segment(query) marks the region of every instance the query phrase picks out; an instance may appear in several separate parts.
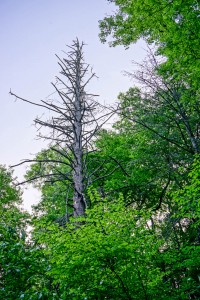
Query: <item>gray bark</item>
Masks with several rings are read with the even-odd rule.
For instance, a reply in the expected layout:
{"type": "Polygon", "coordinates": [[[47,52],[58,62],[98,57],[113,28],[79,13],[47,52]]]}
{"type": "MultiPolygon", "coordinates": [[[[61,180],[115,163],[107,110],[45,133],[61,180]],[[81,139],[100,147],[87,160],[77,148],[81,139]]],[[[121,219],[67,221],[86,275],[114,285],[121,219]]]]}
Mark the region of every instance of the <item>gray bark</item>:
{"type": "Polygon", "coordinates": [[[79,53],[79,49],[77,49],[76,69],[75,96],[74,106],[75,106],[74,129],[74,140],[73,144],[74,162],[74,169],[73,173],[74,189],[73,198],[74,212],[74,216],[82,216],[85,210],[84,195],[83,171],[83,151],[82,138],[83,140],[82,131],[82,118],[83,110],[84,96],[81,87],[81,80],[80,76],[81,72],[80,68],[81,58],[81,53],[79,53]]]}
{"type": "MultiPolygon", "coordinates": [[[[94,151],[93,146],[93,139],[105,123],[113,114],[113,112],[105,113],[105,108],[94,101],[94,94],[90,94],[86,92],[86,88],[91,79],[96,76],[89,68],[89,65],[84,62],[83,51],[84,43],[79,43],[77,38],[71,46],[68,46],[69,50],[67,53],[67,57],[62,59],[56,55],[58,59],[58,63],[61,69],[60,73],[61,77],[56,77],[56,83],[52,84],[60,100],[42,100],[40,104],[20,97],[10,91],[10,94],[23,101],[49,110],[53,115],[47,122],[36,117],[35,122],[41,128],[45,127],[50,129],[50,134],[43,134],[39,133],[39,137],[50,141],[50,148],[57,155],[58,159],[45,158],[39,160],[40,164],[55,164],[55,172],[36,176],[28,181],[37,180],[41,177],[46,182],[53,182],[60,181],[67,182],[68,186],[72,188],[72,199],[66,198],[66,206],[73,206],[73,215],[76,217],[84,215],[86,207],[85,192],[91,180],[87,165],[88,163],[88,153],[94,151]],[[58,164],[68,166],[67,174],[63,174],[58,168],[58,164]],[[71,199],[73,203],[69,203],[71,199]]],[[[30,160],[26,160],[18,164],[19,165],[28,162],[33,162],[30,160]]],[[[69,215],[67,208],[66,210],[67,220],[69,215]]],[[[91,174],[94,175],[95,171],[94,169],[91,174]]]]}

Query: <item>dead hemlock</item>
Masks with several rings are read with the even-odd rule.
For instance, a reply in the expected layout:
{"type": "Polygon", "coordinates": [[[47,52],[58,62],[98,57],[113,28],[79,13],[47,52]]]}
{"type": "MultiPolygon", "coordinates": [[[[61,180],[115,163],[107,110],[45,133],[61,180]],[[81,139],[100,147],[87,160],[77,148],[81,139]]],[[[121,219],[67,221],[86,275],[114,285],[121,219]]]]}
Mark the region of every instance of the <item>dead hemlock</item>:
{"type": "MultiPolygon", "coordinates": [[[[88,174],[88,167],[89,153],[95,151],[93,147],[93,141],[102,127],[112,116],[116,112],[110,111],[105,111],[106,108],[93,99],[96,95],[86,92],[86,88],[91,80],[97,75],[90,69],[89,65],[84,62],[83,49],[84,44],[79,42],[77,38],[70,47],[68,45],[69,51],[66,53],[67,57],[62,59],[56,55],[61,70],[60,72],[61,76],[56,78],[56,83],[52,83],[56,93],[59,97],[59,100],[51,99],[37,103],[20,97],[10,91],[10,94],[23,101],[46,109],[52,113],[52,117],[45,121],[39,118],[35,118],[35,124],[39,126],[39,129],[44,128],[51,129],[49,134],[44,134],[39,133],[40,138],[50,141],[50,148],[58,157],[58,159],[45,158],[32,160],[27,159],[16,165],[20,165],[24,163],[37,162],[41,164],[64,165],[68,166],[69,172],[63,173],[55,167],[55,171],[49,174],[40,174],[23,182],[23,183],[41,179],[45,182],[51,182],[52,184],[57,181],[68,182],[73,194],[71,206],[75,217],[84,215],[87,204],[85,197],[85,190],[92,182],[90,174],[88,174]]],[[[66,196],[66,215],[60,219],[62,223],[69,220],[68,206],[71,199],[66,196]]],[[[95,170],[92,170],[92,176],[95,177],[95,170]]]]}

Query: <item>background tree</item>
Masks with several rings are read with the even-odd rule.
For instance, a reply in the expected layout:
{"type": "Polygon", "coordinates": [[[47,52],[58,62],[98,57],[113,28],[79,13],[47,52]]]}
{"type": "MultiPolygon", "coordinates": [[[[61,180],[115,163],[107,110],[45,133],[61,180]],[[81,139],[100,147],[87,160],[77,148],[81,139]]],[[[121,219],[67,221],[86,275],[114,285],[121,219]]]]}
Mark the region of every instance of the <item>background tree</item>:
{"type": "Polygon", "coordinates": [[[20,190],[15,187],[11,172],[8,171],[4,166],[0,166],[0,211],[1,215],[0,228],[0,295],[2,299],[6,299],[6,297],[12,299],[19,293],[24,283],[24,280],[21,281],[17,287],[17,283],[24,270],[25,265],[24,267],[23,263],[20,267],[20,262],[24,257],[24,253],[23,253],[26,234],[25,233],[27,222],[27,215],[20,210],[20,204],[22,203],[21,194],[20,190]]]}
{"type": "Polygon", "coordinates": [[[199,153],[199,128],[200,124],[199,103],[198,95],[193,93],[181,83],[174,80],[168,80],[157,74],[155,57],[150,56],[154,60],[139,65],[140,69],[133,74],[127,74],[139,82],[140,88],[136,87],[130,88],[128,92],[119,94],[119,104],[118,108],[119,120],[114,125],[112,130],[102,133],[96,142],[96,146],[99,151],[98,155],[102,161],[104,159],[105,163],[101,170],[101,173],[106,172],[107,168],[112,170],[116,160],[121,166],[113,173],[101,180],[101,190],[98,183],[94,186],[99,190],[104,191],[104,195],[122,192],[127,203],[136,202],[140,207],[144,205],[150,206],[155,205],[155,208],[159,209],[165,198],[167,189],[179,189],[187,180],[187,175],[195,154],[199,153]]]}
{"type": "Polygon", "coordinates": [[[200,30],[199,13],[199,1],[194,0],[180,1],[182,0],[168,1],[163,0],[155,2],[149,0],[147,1],[136,0],[131,1],[123,0],[107,0],[116,4],[117,10],[112,16],[105,17],[100,23],[100,38],[104,43],[110,35],[112,39],[111,45],[115,46],[119,44],[127,46],[143,37],[149,43],[155,43],[158,47],[158,52],[168,58],[162,66],[162,72],[168,76],[172,76],[177,79],[183,78],[194,90],[199,87],[200,66],[199,63],[199,34],[200,30]]]}

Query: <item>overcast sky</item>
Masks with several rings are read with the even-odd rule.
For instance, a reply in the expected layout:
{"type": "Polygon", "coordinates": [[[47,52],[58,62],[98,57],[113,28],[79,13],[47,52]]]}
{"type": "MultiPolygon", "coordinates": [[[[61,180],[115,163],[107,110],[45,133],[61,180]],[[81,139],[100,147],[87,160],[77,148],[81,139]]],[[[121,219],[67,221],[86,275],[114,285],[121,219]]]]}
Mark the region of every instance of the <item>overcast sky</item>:
{"type": "MultiPolygon", "coordinates": [[[[105,0],[16,0],[0,0],[0,82],[1,86],[0,91],[0,138],[1,142],[0,153],[0,164],[8,166],[17,163],[26,158],[31,158],[31,154],[36,153],[45,147],[42,140],[35,140],[36,130],[32,124],[35,117],[43,113],[39,108],[17,101],[8,94],[10,90],[20,96],[36,102],[46,98],[52,91],[51,83],[58,74],[59,70],[55,53],[62,57],[62,50],[66,50],[66,44],[71,44],[73,39],[78,38],[86,43],[85,50],[85,60],[92,66],[98,77],[90,86],[92,92],[100,95],[99,100],[104,103],[113,103],[117,98],[118,93],[127,90],[131,85],[130,80],[122,74],[124,70],[129,71],[133,70],[132,61],[141,61],[145,55],[145,44],[141,41],[126,51],[123,47],[111,48],[105,44],[101,44],[98,37],[99,32],[98,21],[113,12],[115,8],[105,0]]],[[[29,210],[31,205],[38,197],[37,193],[32,189],[24,193],[25,207],[29,210]]],[[[15,175],[22,179],[25,167],[15,169],[15,175]]]]}

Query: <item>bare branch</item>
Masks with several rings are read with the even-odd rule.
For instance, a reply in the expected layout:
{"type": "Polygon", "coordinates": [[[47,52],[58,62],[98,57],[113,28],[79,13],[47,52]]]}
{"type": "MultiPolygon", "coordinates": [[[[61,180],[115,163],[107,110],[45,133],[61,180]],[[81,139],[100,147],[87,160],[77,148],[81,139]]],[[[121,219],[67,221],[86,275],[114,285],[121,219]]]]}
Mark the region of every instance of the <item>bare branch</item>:
{"type": "Polygon", "coordinates": [[[39,132],[43,128],[47,128],[51,131],[46,134],[39,133],[39,137],[50,142],[50,148],[53,152],[52,158],[32,159],[27,159],[15,165],[18,166],[27,163],[38,163],[48,170],[53,170],[48,174],[38,174],[24,182],[30,182],[37,180],[43,176],[46,182],[54,182],[58,180],[68,181],[73,189],[73,202],[74,216],[79,216],[84,214],[87,202],[85,199],[85,190],[87,186],[86,182],[89,175],[87,166],[89,155],[94,147],[93,141],[101,128],[111,117],[116,112],[109,111],[92,98],[98,95],[86,92],[85,89],[88,84],[96,75],[84,61],[83,50],[84,43],[80,43],[77,38],[70,47],[68,46],[69,52],[66,53],[67,57],[62,59],[56,54],[61,76],[56,78],[56,83],[52,83],[59,100],[50,99],[46,100],[41,100],[40,104],[28,100],[20,97],[10,91],[10,94],[18,99],[28,103],[34,105],[47,109],[52,112],[52,117],[47,120],[43,120],[40,118],[35,118],[35,123],[38,127],[39,132]],[[70,173],[71,177],[60,168],[61,165],[66,166],[70,173]]]}

